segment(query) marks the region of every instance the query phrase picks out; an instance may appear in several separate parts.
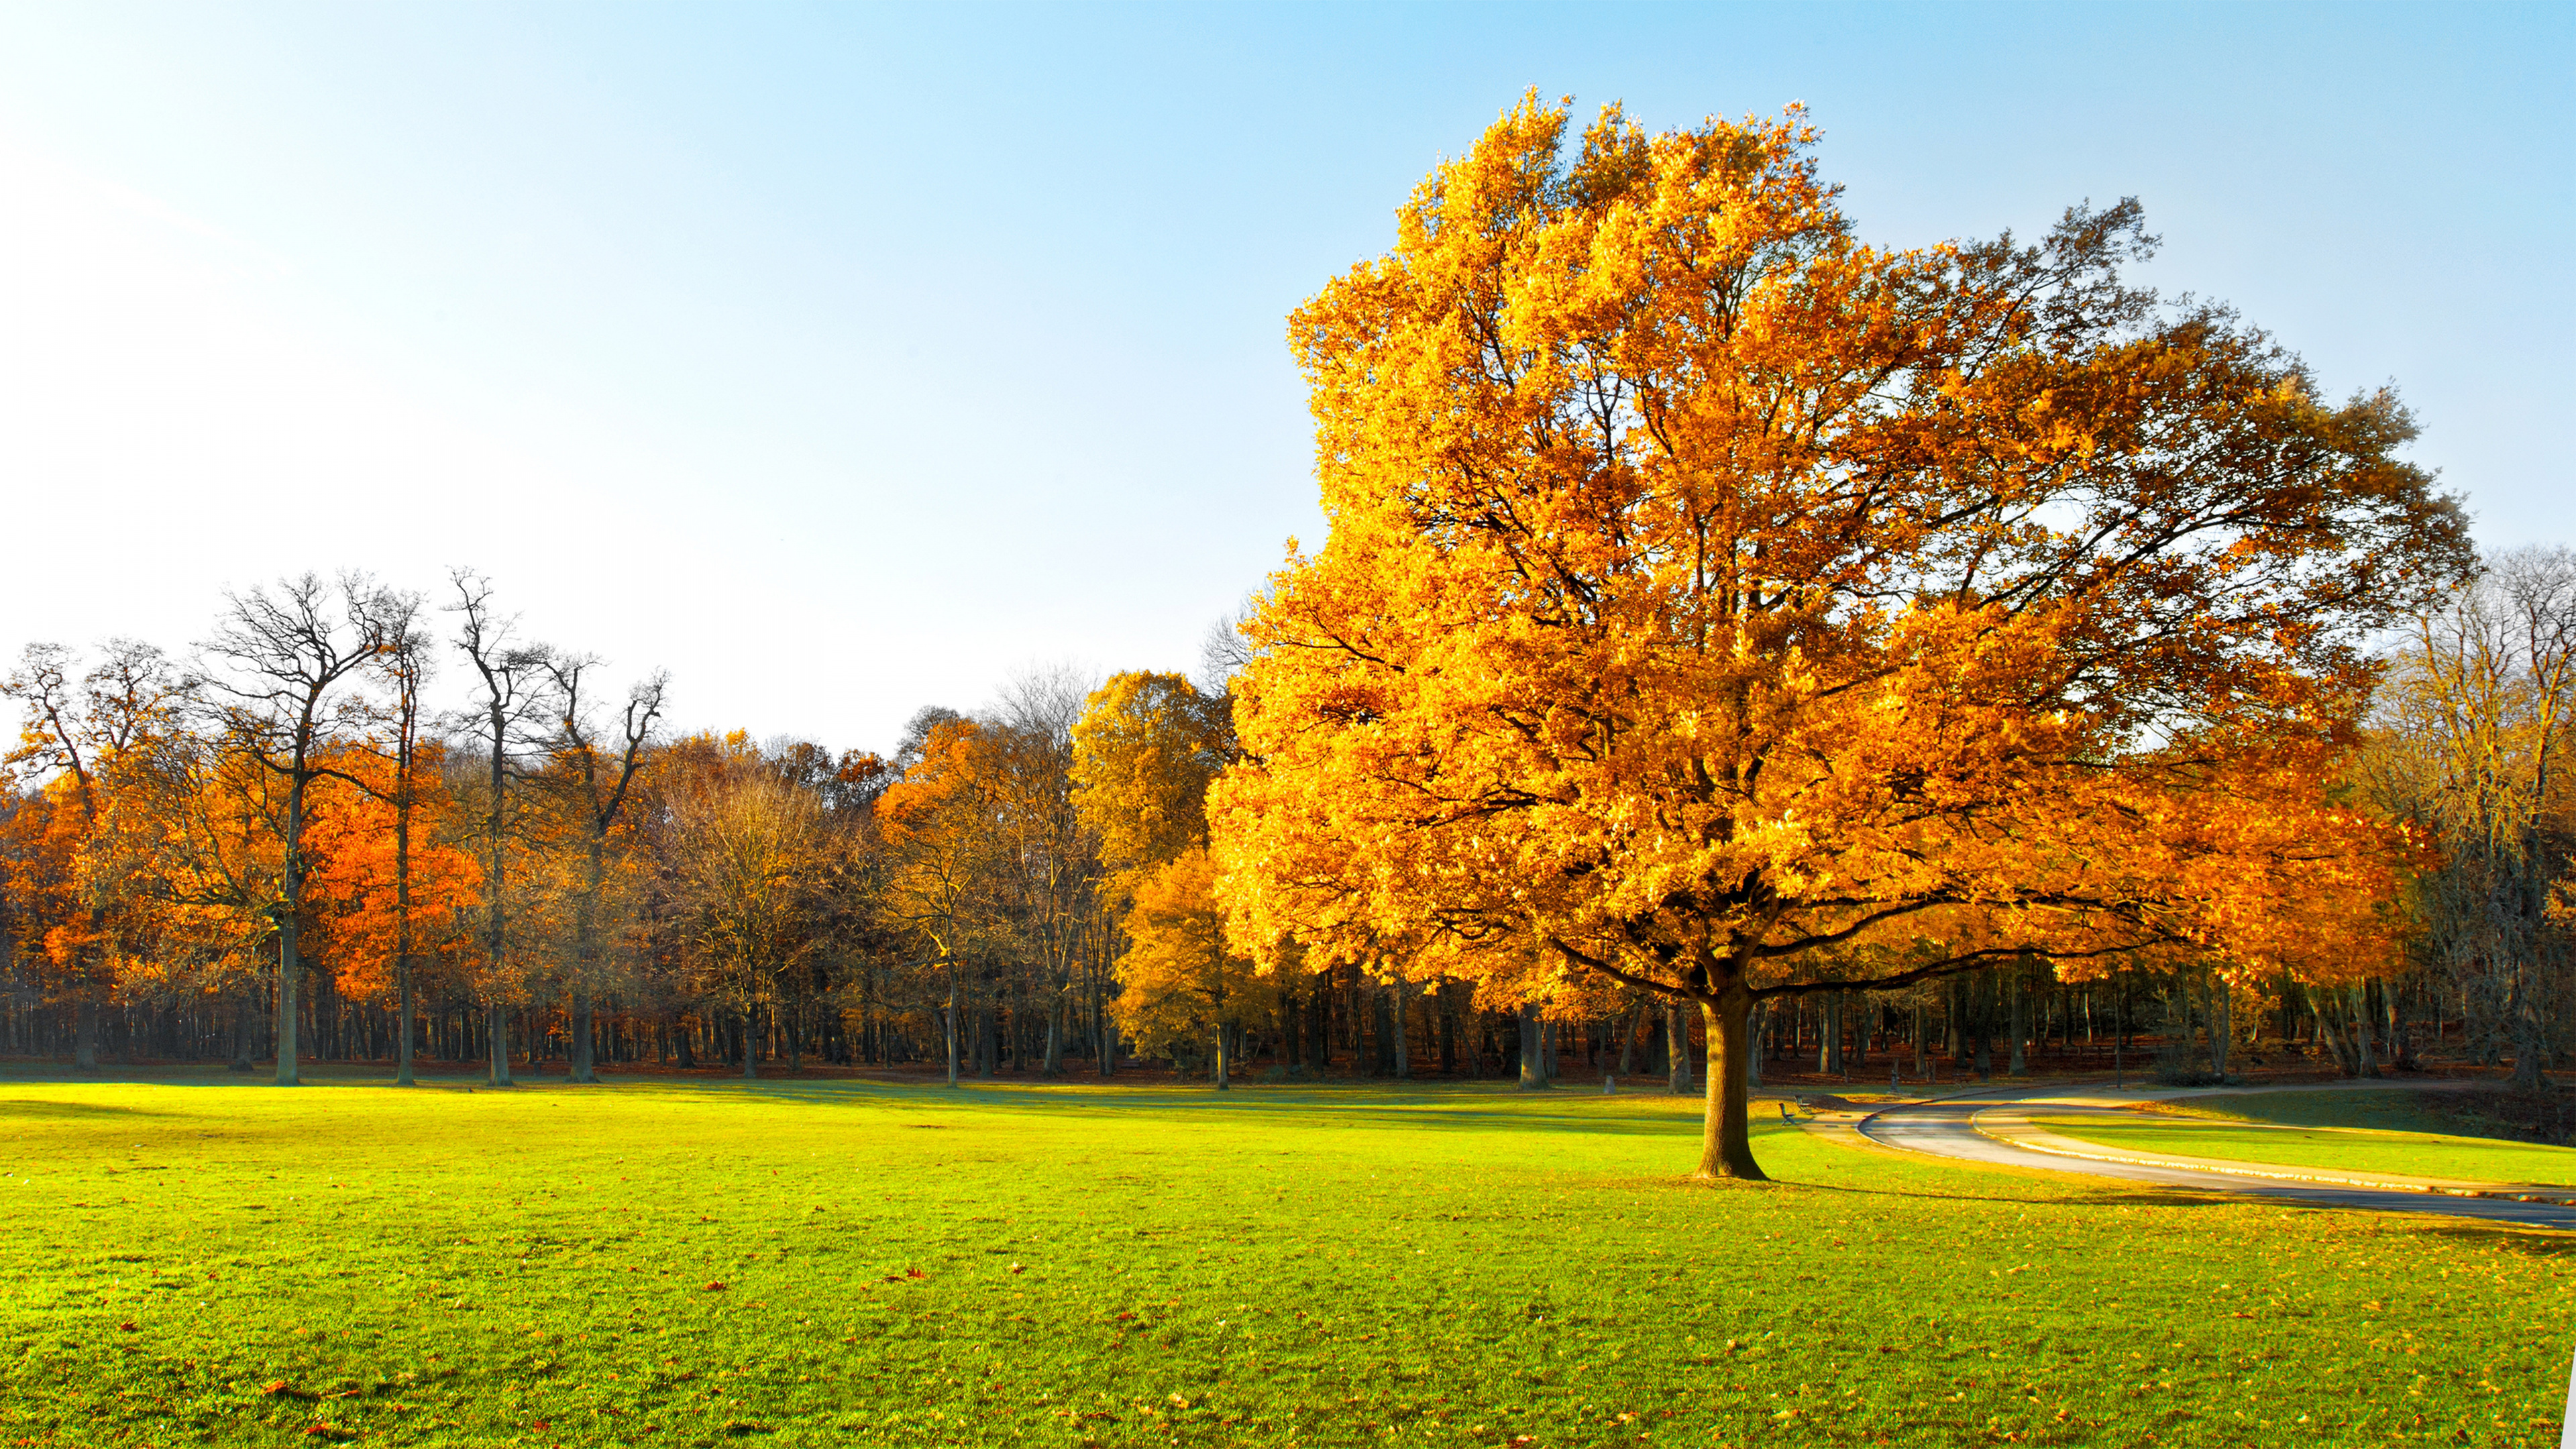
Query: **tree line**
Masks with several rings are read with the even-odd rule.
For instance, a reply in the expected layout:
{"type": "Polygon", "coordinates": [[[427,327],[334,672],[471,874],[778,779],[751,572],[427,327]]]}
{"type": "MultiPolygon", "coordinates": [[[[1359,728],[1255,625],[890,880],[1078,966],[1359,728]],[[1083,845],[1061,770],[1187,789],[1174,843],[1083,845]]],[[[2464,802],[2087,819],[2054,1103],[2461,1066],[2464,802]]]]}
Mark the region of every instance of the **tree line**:
{"type": "MultiPolygon", "coordinates": [[[[1263,968],[1227,933],[1204,800],[1238,755],[1228,683],[1248,657],[1222,628],[1201,678],[1137,670],[1094,685],[1063,669],[1025,674],[978,716],[929,707],[886,754],[734,733],[664,737],[669,679],[653,673],[613,692],[597,659],[517,640],[483,580],[460,574],[443,606],[360,579],[299,578],[228,599],[222,625],[186,664],[140,641],[29,646],[5,688],[24,711],[0,854],[10,972],[0,1051],[71,1059],[272,1060],[288,1082],[302,1059],[477,1062],[495,1083],[546,1065],[586,1082],[601,1063],[676,1067],[933,1064],[957,1076],[1111,1070],[1141,1056],[1225,1084],[1242,1063],[1276,1075],[1653,1076],[1699,1091],[1706,1032],[1666,999],[1563,982],[1523,999],[1467,975],[1417,971],[1391,954],[1263,968]],[[423,695],[441,663],[467,678],[467,704],[433,712],[423,695]]],[[[1934,1081],[1940,1072],[2020,1075],[2042,1059],[2218,1078],[2264,1041],[2367,1076],[2444,1047],[2533,1076],[2568,1050],[2570,789],[2564,769],[2576,651],[2576,559],[2531,551],[2504,555],[2408,625],[2341,788],[2417,831],[2424,848],[2384,908],[2404,916],[2395,951],[2325,983],[2145,953],[2083,980],[2036,956],[1916,985],[1789,997],[1761,1009],[1750,1071],[1934,1081]]]]}
{"type": "Polygon", "coordinates": [[[667,680],[609,688],[599,660],[525,642],[471,573],[430,601],[354,576],[239,594],[184,666],[145,644],[31,648],[7,686],[26,712],[5,836],[12,1049],[268,1053],[287,1082],[302,1052],[480,1059],[493,1080],[548,1059],[583,1080],[602,1062],[932,1064],[957,1077],[1157,1058],[1226,1086],[1243,1070],[1557,1075],[1652,1061],[1709,1098],[1701,1172],[1752,1177],[1748,1091],[1768,1063],[1991,1071],[2153,1036],[2161,1069],[2223,1075],[2264,1037],[2368,1076],[2446,1041],[2534,1086],[2571,1043],[2569,738],[2576,704],[2576,566],[2564,551],[2477,555],[2459,501],[2402,456],[2416,424],[2391,390],[2331,399],[2297,355],[2223,306],[2137,288],[2122,273],[2156,248],[2136,202],[2070,208],[2043,236],[1872,247],[1821,177],[1802,112],[1651,134],[1612,106],[1586,127],[1530,95],[1401,209],[1395,244],[1297,309],[1289,340],[1309,384],[1328,541],[1290,556],[1214,640],[1200,673],[1029,674],[979,712],[925,708],[885,754],[737,734],[665,738],[667,680]],[[431,670],[453,670],[470,702],[442,713],[420,703],[431,670]]]}

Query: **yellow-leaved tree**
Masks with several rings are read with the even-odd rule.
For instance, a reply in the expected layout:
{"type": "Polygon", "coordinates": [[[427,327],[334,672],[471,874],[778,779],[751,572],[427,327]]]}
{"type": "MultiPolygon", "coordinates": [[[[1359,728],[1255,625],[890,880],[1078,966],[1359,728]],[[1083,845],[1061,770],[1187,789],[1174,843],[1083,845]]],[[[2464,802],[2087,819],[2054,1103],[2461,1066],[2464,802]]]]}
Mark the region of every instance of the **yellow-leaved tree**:
{"type": "Polygon", "coordinates": [[[2028,955],[2077,971],[2135,949],[2204,951],[2242,969],[2328,975],[2381,954],[2400,831],[2332,802],[2329,782],[2374,672],[2358,641],[2464,565],[2463,519],[2398,452],[2414,429],[2391,395],[2327,402],[2300,361],[2220,307],[2162,304],[2118,275],[2151,247],[2134,204],[2071,211],[2045,238],[1887,250],[1864,245],[1817,171],[1802,115],[1647,134],[1612,107],[1582,134],[1532,96],[1421,185],[1400,213],[1395,249],[1335,280],[1291,318],[1291,342],[1309,383],[1329,543],[1279,571],[1246,628],[1255,657],[1234,685],[1243,759],[1209,797],[1218,886],[1239,944],[1355,956],[1395,940],[1493,992],[1545,997],[1586,973],[1699,1007],[1710,1061],[1702,1175],[1758,1177],[1746,1123],[1747,1013],[1764,996],[1896,986],[2028,955]]]}
{"type": "Polygon", "coordinates": [[[1215,891],[1216,871],[1208,850],[1204,797],[1234,751],[1226,697],[1201,691],[1179,673],[1120,672],[1091,694],[1074,729],[1074,806],[1086,829],[1097,835],[1114,893],[1128,905],[1123,924],[1128,943],[1117,964],[1121,1027],[1150,1051],[1203,1040],[1213,1044],[1213,1080],[1224,1091],[1245,1028],[1275,1005],[1275,991],[1256,990],[1252,962],[1229,948],[1215,891]]]}

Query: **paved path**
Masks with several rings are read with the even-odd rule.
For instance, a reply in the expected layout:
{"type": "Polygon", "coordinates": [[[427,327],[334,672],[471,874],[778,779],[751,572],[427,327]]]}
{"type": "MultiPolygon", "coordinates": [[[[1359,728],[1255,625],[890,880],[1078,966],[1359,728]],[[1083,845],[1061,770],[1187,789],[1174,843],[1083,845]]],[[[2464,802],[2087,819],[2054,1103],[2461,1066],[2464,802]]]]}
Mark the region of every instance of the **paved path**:
{"type": "Polygon", "coordinates": [[[2142,1091],[2114,1094],[2103,1088],[2007,1089],[1883,1109],[1849,1124],[1849,1129],[1877,1144],[1960,1160],[2117,1179],[2155,1187],[2187,1189],[2353,1209],[2434,1214],[2532,1226],[2576,1229],[2576,1207],[2551,1199],[2521,1202],[2513,1196],[2458,1196],[2443,1192],[2320,1180],[2316,1170],[2246,1162],[2234,1170],[2169,1164],[2080,1143],[2086,1156],[2037,1149],[2029,1143],[2054,1137],[2015,1126],[2035,1106],[2054,1116],[2114,1110],[2122,1103],[2202,1094],[2192,1092],[2142,1091]]]}

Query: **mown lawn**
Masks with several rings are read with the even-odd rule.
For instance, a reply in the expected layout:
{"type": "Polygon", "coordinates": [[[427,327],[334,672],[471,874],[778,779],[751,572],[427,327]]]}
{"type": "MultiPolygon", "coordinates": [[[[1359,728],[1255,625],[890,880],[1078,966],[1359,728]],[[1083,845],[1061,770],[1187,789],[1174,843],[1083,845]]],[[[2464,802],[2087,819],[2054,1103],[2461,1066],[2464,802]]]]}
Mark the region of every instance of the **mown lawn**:
{"type": "Polygon", "coordinates": [[[2430,1131],[2391,1130],[2338,1124],[2343,1121],[2396,1115],[2373,1104],[2338,1111],[2316,1099],[2377,1093],[2280,1093],[2221,1098],[2172,1110],[2034,1117],[2033,1122],[2063,1135],[2128,1151],[2279,1164],[2360,1173],[2380,1173],[2518,1184],[2576,1186],[2576,1149],[2430,1131]]]}
{"type": "Polygon", "coordinates": [[[1761,1129],[1777,1185],[1692,1186],[1693,1104],[1652,1096],[1486,1090],[971,1088],[900,1084],[543,1086],[506,1092],[360,1086],[64,1085],[0,1081],[1,1439],[14,1444],[1042,1444],[2360,1444],[2555,1444],[2572,1338],[2570,1237],[2140,1194],[2070,1178],[1975,1171],[1761,1129]]]}

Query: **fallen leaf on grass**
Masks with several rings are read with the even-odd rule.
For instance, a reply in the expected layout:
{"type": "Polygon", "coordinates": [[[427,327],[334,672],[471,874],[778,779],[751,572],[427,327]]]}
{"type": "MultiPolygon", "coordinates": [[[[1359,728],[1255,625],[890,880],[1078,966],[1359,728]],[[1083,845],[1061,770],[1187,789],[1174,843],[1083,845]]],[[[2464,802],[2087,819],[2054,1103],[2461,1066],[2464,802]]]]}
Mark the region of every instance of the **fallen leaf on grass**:
{"type": "Polygon", "coordinates": [[[727,1290],[727,1284],[722,1281],[711,1281],[705,1285],[705,1291],[716,1292],[727,1290]]]}
{"type": "Polygon", "coordinates": [[[131,1333],[139,1331],[139,1324],[131,1319],[117,1325],[119,1331],[131,1333]]]}

